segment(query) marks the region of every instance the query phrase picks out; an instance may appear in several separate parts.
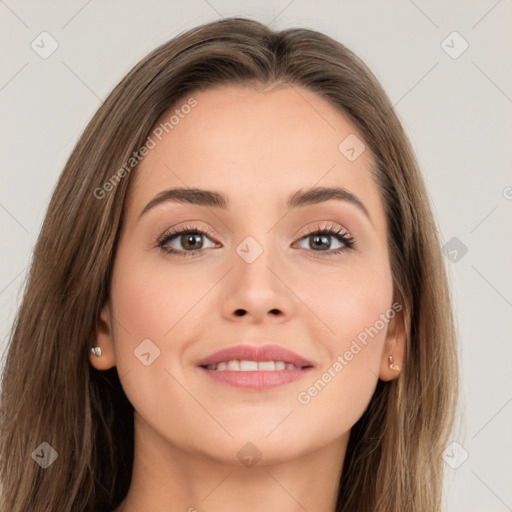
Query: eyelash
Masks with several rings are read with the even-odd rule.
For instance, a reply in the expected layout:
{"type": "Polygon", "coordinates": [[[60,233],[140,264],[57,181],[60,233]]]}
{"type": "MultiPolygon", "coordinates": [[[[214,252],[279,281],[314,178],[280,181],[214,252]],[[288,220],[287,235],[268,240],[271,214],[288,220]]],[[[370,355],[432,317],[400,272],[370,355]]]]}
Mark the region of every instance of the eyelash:
{"type": "MultiPolygon", "coordinates": [[[[189,234],[197,234],[206,236],[209,238],[214,238],[213,234],[208,230],[201,229],[196,226],[181,226],[183,227],[174,228],[167,231],[158,238],[156,247],[157,247],[167,254],[178,255],[182,255],[186,257],[192,257],[205,249],[201,249],[190,251],[186,251],[169,248],[166,244],[178,235],[189,234]]],[[[321,228],[319,224],[316,229],[313,229],[304,234],[298,241],[301,241],[312,235],[326,235],[335,237],[345,246],[336,250],[320,251],[309,250],[313,253],[316,252],[325,253],[325,256],[329,257],[353,250],[355,247],[355,240],[344,228],[340,228],[336,226],[331,225],[321,228]]],[[[325,257],[318,255],[313,255],[313,257],[325,257]]]]}

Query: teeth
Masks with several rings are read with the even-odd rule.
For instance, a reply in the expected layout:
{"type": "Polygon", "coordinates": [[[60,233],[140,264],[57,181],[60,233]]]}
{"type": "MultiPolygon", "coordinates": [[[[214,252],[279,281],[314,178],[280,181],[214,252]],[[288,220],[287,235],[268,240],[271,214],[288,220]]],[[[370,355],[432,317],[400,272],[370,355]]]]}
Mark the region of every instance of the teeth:
{"type": "Polygon", "coordinates": [[[233,360],[225,362],[221,362],[211,365],[207,365],[207,369],[221,371],[227,370],[236,371],[263,371],[288,370],[300,370],[301,368],[290,363],[286,363],[283,361],[264,361],[233,360]]]}
{"type": "Polygon", "coordinates": [[[257,371],[259,366],[259,363],[255,361],[249,361],[243,360],[241,361],[240,362],[240,370],[243,371],[257,371]]]}
{"type": "Polygon", "coordinates": [[[240,362],[236,360],[232,360],[227,363],[227,369],[230,370],[236,371],[240,371],[240,362]]]}

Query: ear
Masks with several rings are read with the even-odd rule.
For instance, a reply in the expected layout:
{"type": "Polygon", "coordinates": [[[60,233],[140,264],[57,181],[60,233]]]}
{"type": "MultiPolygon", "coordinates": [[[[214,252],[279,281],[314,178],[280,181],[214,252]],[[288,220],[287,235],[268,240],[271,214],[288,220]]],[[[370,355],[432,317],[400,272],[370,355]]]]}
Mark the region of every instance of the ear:
{"type": "Polygon", "coordinates": [[[406,341],[405,326],[405,312],[403,306],[389,322],[386,338],[383,348],[380,367],[379,378],[384,381],[389,381],[397,378],[402,370],[404,361],[406,341]],[[390,356],[392,356],[393,362],[391,368],[390,356]]]}
{"type": "Polygon", "coordinates": [[[94,345],[101,348],[101,357],[91,353],[89,348],[89,358],[93,367],[99,370],[106,370],[112,368],[115,364],[115,356],[113,334],[112,325],[113,325],[109,302],[107,302],[101,312],[98,322],[96,338],[94,345]]]}

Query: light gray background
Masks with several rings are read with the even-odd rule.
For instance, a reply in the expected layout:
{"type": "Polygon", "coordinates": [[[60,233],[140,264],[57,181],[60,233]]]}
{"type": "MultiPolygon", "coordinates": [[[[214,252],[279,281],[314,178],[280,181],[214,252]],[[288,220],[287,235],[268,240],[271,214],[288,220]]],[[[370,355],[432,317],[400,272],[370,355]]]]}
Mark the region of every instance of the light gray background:
{"type": "Polygon", "coordinates": [[[455,1],[329,1],[281,0],[274,2],[219,0],[190,0],[186,2],[72,0],[51,2],[0,0],[1,73],[0,78],[1,148],[0,224],[1,228],[0,297],[1,316],[0,349],[5,350],[8,330],[19,302],[31,254],[54,185],[75,142],[102,100],[135,63],[158,45],[190,27],[222,17],[241,14],[282,28],[301,26],[321,30],[348,46],[370,66],[389,94],[418,154],[444,243],[456,236],[468,249],[465,255],[458,249],[456,263],[446,259],[453,291],[461,343],[462,386],[461,407],[452,439],[460,444],[448,447],[447,458],[453,466],[459,465],[466,450],[469,456],[456,470],[447,465],[446,502],[448,512],[500,512],[512,509],[512,340],[512,274],[511,270],[512,150],[512,40],[511,32],[512,8],[510,0],[455,1]],[[60,46],[45,60],[30,47],[43,30],[49,32],[60,46]],[[446,38],[456,30],[470,46],[457,58],[451,57],[464,46],[458,36],[446,38]]]}

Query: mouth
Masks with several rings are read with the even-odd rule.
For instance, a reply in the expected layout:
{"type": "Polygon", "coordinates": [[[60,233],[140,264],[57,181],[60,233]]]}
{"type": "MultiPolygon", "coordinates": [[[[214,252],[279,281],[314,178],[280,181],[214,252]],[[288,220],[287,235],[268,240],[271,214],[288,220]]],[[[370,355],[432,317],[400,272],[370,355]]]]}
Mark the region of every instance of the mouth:
{"type": "Polygon", "coordinates": [[[240,345],[219,351],[200,361],[197,365],[201,372],[207,376],[211,382],[229,386],[249,391],[262,391],[285,385],[301,379],[314,368],[313,363],[292,352],[277,345],[262,345],[258,346],[244,345],[240,345]]]}
{"type": "Polygon", "coordinates": [[[276,344],[263,344],[259,345],[241,344],[220,350],[204,358],[197,362],[197,366],[212,367],[207,369],[242,371],[268,371],[289,369],[293,369],[290,365],[300,368],[308,366],[313,366],[313,363],[292,351],[276,344]]]}
{"type": "Polygon", "coordinates": [[[229,361],[222,361],[216,364],[202,365],[200,367],[208,370],[219,371],[228,371],[245,372],[264,371],[268,372],[270,371],[297,370],[301,370],[305,368],[311,368],[313,365],[299,366],[292,363],[288,363],[284,361],[263,361],[241,360],[231,360],[229,361]]]}

